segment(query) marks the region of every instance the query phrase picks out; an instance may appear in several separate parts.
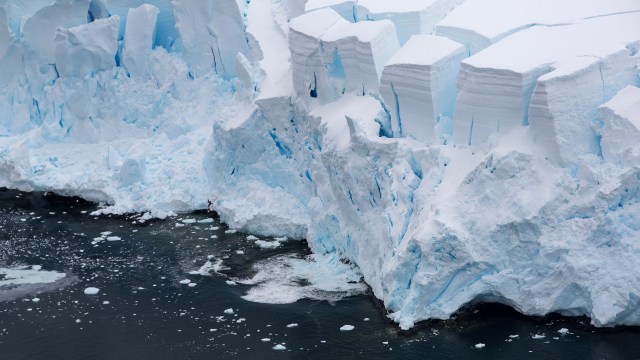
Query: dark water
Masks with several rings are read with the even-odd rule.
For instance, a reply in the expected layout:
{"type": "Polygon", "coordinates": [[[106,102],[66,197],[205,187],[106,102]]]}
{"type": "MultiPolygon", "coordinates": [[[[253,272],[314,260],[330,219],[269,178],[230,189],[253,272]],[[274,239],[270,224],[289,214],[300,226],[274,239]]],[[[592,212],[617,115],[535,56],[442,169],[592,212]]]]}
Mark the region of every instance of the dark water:
{"type": "MultiPolygon", "coordinates": [[[[344,358],[451,359],[475,358],[495,359],[640,359],[640,330],[636,328],[597,330],[588,326],[588,320],[557,317],[536,318],[524,317],[503,306],[484,305],[465,310],[452,321],[425,323],[412,334],[400,334],[366,293],[333,303],[326,301],[304,300],[282,306],[244,301],[241,297],[248,289],[246,285],[229,286],[224,275],[200,276],[187,274],[206,262],[209,255],[226,256],[229,275],[250,274],[254,262],[281,254],[304,255],[308,250],[302,242],[289,241],[276,250],[261,250],[246,240],[246,234],[227,234],[223,224],[192,224],[176,227],[176,220],[138,222],[126,217],[95,217],[88,215],[97,206],[74,199],[0,190],[0,269],[21,265],[42,265],[42,270],[63,272],[68,275],[56,283],[0,287],[0,359],[305,359],[344,358]],[[123,240],[91,243],[105,231],[110,231],[123,240]],[[101,289],[98,295],[84,295],[84,289],[90,285],[101,289]],[[347,323],[356,326],[352,332],[342,332],[338,329],[347,323]],[[197,283],[194,288],[179,284],[185,278],[197,283]],[[284,344],[287,350],[272,350],[275,344],[284,344]],[[227,308],[234,308],[234,314],[224,314],[227,308]],[[534,334],[544,334],[545,338],[533,339],[534,334]],[[474,346],[479,343],[487,344],[481,350],[474,346]],[[568,329],[566,334],[558,333],[561,328],[568,329]]],[[[211,214],[189,214],[194,219],[207,219],[211,214]]]]}

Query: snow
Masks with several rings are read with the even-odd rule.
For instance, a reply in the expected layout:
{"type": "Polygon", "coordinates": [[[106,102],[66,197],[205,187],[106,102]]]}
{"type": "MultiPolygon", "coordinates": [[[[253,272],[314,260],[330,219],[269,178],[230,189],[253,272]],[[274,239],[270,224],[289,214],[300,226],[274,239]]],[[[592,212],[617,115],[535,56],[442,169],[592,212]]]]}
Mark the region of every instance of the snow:
{"type": "Polygon", "coordinates": [[[96,295],[98,294],[100,290],[98,288],[94,287],[88,287],[84,289],[84,294],[89,295],[96,295]]]}
{"type": "Polygon", "coordinates": [[[613,14],[618,14],[640,10],[640,4],[634,0],[619,0],[607,2],[596,0],[565,0],[561,2],[550,0],[521,0],[516,2],[509,0],[467,0],[451,11],[437,26],[436,34],[448,37],[465,45],[473,55],[494,43],[514,33],[527,28],[537,26],[560,26],[578,20],[613,14]],[[486,21],[488,16],[493,9],[499,9],[500,13],[509,15],[490,16],[490,21],[486,21]]]}
{"type": "MultiPolygon", "coordinates": [[[[403,330],[425,319],[446,319],[466,304],[478,301],[504,303],[527,315],[554,313],[589,317],[595,326],[638,325],[640,284],[637,271],[640,155],[639,93],[640,6],[636,0],[567,0],[560,3],[549,0],[381,1],[309,0],[286,0],[259,1],[211,0],[58,0],[6,1],[0,5],[0,186],[78,196],[104,204],[91,215],[145,213],[144,220],[204,209],[215,210],[230,229],[257,236],[249,246],[276,246],[284,239],[306,239],[314,254],[310,259],[293,259],[279,255],[257,263],[253,279],[228,279],[243,284],[246,300],[285,303],[307,298],[334,301],[366,290],[362,278],[403,330]],[[310,285],[299,287],[300,278],[310,285]]],[[[26,268],[11,281],[55,279],[65,276],[26,268]]],[[[197,271],[204,275],[222,270],[222,260],[211,258],[197,271]]],[[[174,226],[199,226],[200,217],[182,217],[174,226]]],[[[112,236],[105,233],[93,239],[96,244],[112,236]]]]}
{"type": "Polygon", "coordinates": [[[405,44],[412,35],[423,34],[431,34],[434,30],[437,24],[444,18],[447,13],[463,1],[461,0],[414,0],[392,1],[366,0],[358,0],[358,17],[363,20],[380,20],[387,19],[393,22],[397,30],[397,35],[401,44],[405,44]]]}

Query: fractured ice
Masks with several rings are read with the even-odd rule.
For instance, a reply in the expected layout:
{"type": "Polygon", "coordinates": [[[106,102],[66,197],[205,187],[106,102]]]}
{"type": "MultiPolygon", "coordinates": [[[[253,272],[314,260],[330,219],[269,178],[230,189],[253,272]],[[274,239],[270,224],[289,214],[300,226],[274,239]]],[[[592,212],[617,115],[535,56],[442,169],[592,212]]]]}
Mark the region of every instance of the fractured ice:
{"type": "MultiPolygon", "coordinates": [[[[505,303],[526,314],[588,315],[595,326],[640,325],[640,110],[640,5],[637,0],[404,0],[256,0],[249,2],[230,0],[4,0],[0,8],[0,186],[77,195],[106,205],[94,214],[146,212],[145,219],[210,207],[232,228],[277,241],[251,240],[257,247],[274,248],[283,238],[307,239],[317,262],[299,263],[289,258],[263,264],[255,279],[241,281],[268,284],[253,287],[245,297],[285,303],[306,296],[332,298],[330,282],[351,284],[338,297],[362,290],[360,274],[403,329],[428,318],[447,318],[465,304],[481,301],[505,303]],[[287,275],[279,282],[266,276],[277,270],[287,275]]],[[[221,261],[211,260],[199,273],[220,269],[221,261]]],[[[176,226],[193,223],[184,218],[176,226]]]]}

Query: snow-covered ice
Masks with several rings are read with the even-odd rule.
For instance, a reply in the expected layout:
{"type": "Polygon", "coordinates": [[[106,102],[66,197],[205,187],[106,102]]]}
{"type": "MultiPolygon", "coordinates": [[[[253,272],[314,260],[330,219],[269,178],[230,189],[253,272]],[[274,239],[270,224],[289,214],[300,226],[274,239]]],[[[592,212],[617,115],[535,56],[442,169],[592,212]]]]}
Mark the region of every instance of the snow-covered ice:
{"type": "MultiPolygon", "coordinates": [[[[0,186],[79,196],[105,205],[91,215],[145,213],[138,221],[204,209],[215,210],[230,229],[256,235],[255,246],[275,247],[285,239],[306,239],[314,253],[310,261],[279,256],[257,264],[254,279],[233,279],[249,286],[244,298],[284,304],[305,297],[334,300],[364,290],[363,279],[403,329],[424,319],[447,318],[463,305],[480,301],[505,303],[526,314],[587,315],[595,326],[640,325],[638,258],[640,195],[640,108],[640,3],[636,0],[413,0],[409,1],[315,0],[305,1],[165,0],[10,0],[0,1],[0,177],[0,186]]],[[[65,275],[26,268],[5,279],[58,279],[65,275]]],[[[204,275],[221,270],[223,261],[212,258],[197,271],[204,275]]],[[[205,219],[185,218],[174,222],[181,231],[205,219]]],[[[111,238],[106,232],[92,239],[94,244],[111,238]]]]}

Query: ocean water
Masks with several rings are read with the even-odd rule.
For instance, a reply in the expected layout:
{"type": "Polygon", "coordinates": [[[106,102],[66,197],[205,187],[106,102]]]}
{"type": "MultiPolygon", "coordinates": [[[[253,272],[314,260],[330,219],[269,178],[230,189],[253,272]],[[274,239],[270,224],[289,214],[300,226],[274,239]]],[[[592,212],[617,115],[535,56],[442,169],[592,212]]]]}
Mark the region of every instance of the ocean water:
{"type": "Polygon", "coordinates": [[[304,267],[309,260],[309,249],[303,241],[284,241],[275,249],[261,249],[249,235],[231,231],[211,213],[201,212],[160,220],[148,220],[136,215],[114,217],[89,215],[98,206],[81,200],[40,193],[29,193],[0,189],[0,359],[404,359],[640,359],[640,328],[595,329],[585,318],[569,318],[553,315],[545,317],[526,317],[505,306],[484,304],[464,309],[451,320],[424,322],[410,333],[403,333],[386,318],[384,311],[366,290],[366,286],[347,278],[343,287],[333,290],[314,285],[314,267],[304,267]],[[99,289],[96,295],[84,294],[90,286],[99,289]],[[261,285],[273,291],[253,292],[261,285]],[[340,331],[344,325],[354,326],[352,331],[340,331]],[[302,296],[310,297],[286,303],[302,296]]]}

